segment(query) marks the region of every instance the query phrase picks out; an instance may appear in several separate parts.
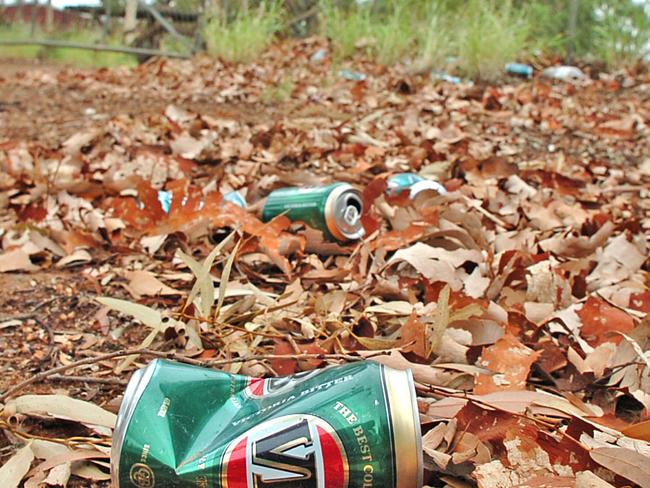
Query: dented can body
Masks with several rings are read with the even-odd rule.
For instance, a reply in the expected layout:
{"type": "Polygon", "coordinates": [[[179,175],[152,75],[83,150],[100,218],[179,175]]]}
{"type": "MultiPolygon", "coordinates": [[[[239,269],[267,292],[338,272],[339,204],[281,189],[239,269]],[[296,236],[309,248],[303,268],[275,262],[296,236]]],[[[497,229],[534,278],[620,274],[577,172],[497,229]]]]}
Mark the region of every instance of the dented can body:
{"type": "Polygon", "coordinates": [[[327,238],[331,238],[341,241],[360,239],[365,233],[361,221],[361,215],[363,211],[363,202],[359,191],[347,183],[335,183],[330,185],[319,187],[295,188],[284,188],[273,191],[268,197],[262,212],[262,221],[268,221],[279,215],[284,214],[292,221],[302,221],[314,228],[321,230],[327,238]]]}
{"type": "MultiPolygon", "coordinates": [[[[158,200],[164,213],[169,214],[171,210],[173,198],[173,192],[165,190],[159,190],[157,194],[158,200]]],[[[230,202],[240,207],[245,209],[247,205],[246,199],[244,197],[239,191],[232,191],[223,195],[223,201],[230,202]]],[[[205,202],[201,201],[199,205],[199,210],[203,208],[205,202]]],[[[185,205],[187,197],[181,202],[181,205],[185,205]]]]}
{"type": "Polygon", "coordinates": [[[440,183],[436,181],[424,178],[414,173],[401,173],[395,175],[388,179],[388,186],[386,191],[390,195],[398,195],[404,191],[409,191],[409,199],[413,199],[421,192],[427,190],[433,190],[440,194],[446,194],[447,192],[446,188],[440,183]]]}
{"type": "Polygon", "coordinates": [[[532,77],[534,72],[534,68],[528,64],[518,63],[512,62],[514,63],[508,63],[504,66],[507,73],[524,77],[528,78],[532,77]]]}
{"type": "Polygon", "coordinates": [[[398,371],[370,361],[365,361],[273,379],[259,379],[162,360],[154,360],[145,368],[135,373],[128,385],[120,411],[113,442],[111,461],[113,487],[118,488],[133,487],[142,488],[167,487],[269,488],[421,488],[423,473],[420,431],[414,387],[410,371],[398,371]]]}

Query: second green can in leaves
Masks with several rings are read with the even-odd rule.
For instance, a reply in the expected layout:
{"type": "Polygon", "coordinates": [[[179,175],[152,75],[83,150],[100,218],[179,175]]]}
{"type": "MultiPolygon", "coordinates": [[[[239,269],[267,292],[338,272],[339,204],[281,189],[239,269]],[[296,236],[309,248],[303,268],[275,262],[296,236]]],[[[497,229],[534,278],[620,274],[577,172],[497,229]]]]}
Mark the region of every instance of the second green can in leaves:
{"type": "Polygon", "coordinates": [[[294,188],[285,188],[274,191],[268,197],[262,213],[262,220],[268,221],[279,215],[284,214],[292,221],[301,221],[316,229],[322,230],[326,238],[342,241],[353,240],[363,237],[364,231],[361,221],[361,215],[363,211],[363,203],[360,192],[349,184],[340,182],[320,187],[294,188]]]}

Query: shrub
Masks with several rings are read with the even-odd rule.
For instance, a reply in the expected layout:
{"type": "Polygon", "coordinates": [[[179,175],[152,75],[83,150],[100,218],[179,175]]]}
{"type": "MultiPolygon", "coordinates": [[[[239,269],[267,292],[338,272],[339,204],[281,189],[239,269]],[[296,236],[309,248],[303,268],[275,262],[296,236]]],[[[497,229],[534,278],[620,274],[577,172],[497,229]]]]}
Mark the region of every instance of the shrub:
{"type": "Polygon", "coordinates": [[[323,20],[323,32],[331,42],[333,52],[333,56],[336,61],[351,57],[357,52],[360,41],[368,42],[372,43],[371,35],[373,28],[373,22],[371,18],[371,10],[369,6],[354,6],[347,8],[340,7],[332,0],[325,0],[321,2],[321,9],[323,20]]]}
{"type": "Polygon", "coordinates": [[[492,80],[502,75],[504,66],[508,62],[529,55],[528,44],[530,29],[530,24],[522,11],[515,8],[510,0],[492,2],[483,0],[471,0],[468,4],[467,11],[460,19],[456,33],[458,44],[458,63],[464,74],[472,78],[479,78],[487,80],[492,80]]]}
{"type": "Polygon", "coordinates": [[[276,35],[282,27],[282,10],[278,1],[272,2],[262,2],[256,9],[239,9],[233,20],[229,21],[228,19],[215,17],[209,20],[205,28],[205,38],[209,53],[231,62],[252,62],[269,47],[276,35]]]}
{"type": "Polygon", "coordinates": [[[591,54],[611,67],[621,67],[628,66],[645,57],[648,53],[648,46],[650,42],[650,20],[642,5],[625,2],[613,2],[600,4],[595,11],[596,19],[593,31],[593,50],[591,54]]]}
{"type": "Polygon", "coordinates": [[[429,22],[419,29],[419,36],[418,43],[419,47],[415,65],[416,71],[421,72],[429,70],[445,70],[449,58],[454,55],[456,46],[453,32],[448,23],[449,13],[444,11],[437,5],[433,5],[425,17],[429,22]]]}

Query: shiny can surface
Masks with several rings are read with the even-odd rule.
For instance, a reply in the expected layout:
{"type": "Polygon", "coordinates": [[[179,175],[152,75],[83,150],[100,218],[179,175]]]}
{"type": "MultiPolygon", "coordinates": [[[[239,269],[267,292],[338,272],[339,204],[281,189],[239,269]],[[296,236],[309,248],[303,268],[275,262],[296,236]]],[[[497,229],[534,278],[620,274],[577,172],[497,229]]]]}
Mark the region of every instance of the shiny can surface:
{"type": "MultiPolygon", "coordinates": [[[[157,194],[158,200],[164,213],[169,214],[171,210],[173,198],[173,194],[171,191],[159,190],[157,194]]],[[[246,199],[244,197],[239,191],[232,191],[223,195],[223,200],[228,201],[245,209],[247,205],[246,199]]],[[[203,208],[205,201],[201,201],[199,205],[199,210],[203,208]]],[[[185,205],[187,199],[183,199],[182,205],[185,205]]]]}
{"type": "Polygon", "coordinates": [[[136,372],[129,383],[120,410],[113,442],[111,468],[114,488],[194,487],[243,488],[421,488],[423,471],[421,441],[415,392],[410,371],[398,371],[370,361],[365,361],[273,379],[259,379],[162,360],[154,360],[147,367],[136,372]]]}
{"type": "Polygon", "coordinates": [[[446,188],[439,182],[432,180],[426,179],[414,173],[401,173],[395,175],[388,179],[387,183],[388,183],[387,193],[391,195],[397,195],[404,191],[409,191],[409,198],[413,199],[421,192],[425,190],[433,190],[440,194],[446,194],[447,192],[446,188]]]}
{"type": "Polygon", "coordinates": [[[284,212],[291,221],[302,221],[314,228],[321,230],[327,238],[343,241],[359,239],[365,234],[361,221],[361,215],[363,211],[363,204],[360,191],[346,183],[335,183],[330,185],[319,187],[297,188],[284,188],[273,191],[268,197],[262,212],[262,221],[268,221],[284,212]]]}
{"type": "Polygon", "coordinates": [[[533,76],[534,70],[532,66],[526,64],[520,63],[507,63],[505,67],[506,71],[511,74],[522,76],[527,78],[531,78],[533,76]]]}

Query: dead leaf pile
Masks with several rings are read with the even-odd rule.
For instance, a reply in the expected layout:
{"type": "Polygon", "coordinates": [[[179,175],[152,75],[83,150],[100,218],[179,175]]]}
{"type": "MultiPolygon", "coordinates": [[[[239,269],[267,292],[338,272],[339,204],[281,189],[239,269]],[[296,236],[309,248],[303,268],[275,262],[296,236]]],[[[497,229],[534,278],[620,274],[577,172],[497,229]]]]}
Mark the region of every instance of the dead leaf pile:
{"type": "MultiPolygon", "coordinates": [[[[366,81],[346,81],[327,63],[310,62],[322,40],[280,43],[253,65],[234,65],[200,57],[187,61],[152,60],[135,69],[49,72],[35,69],[0,80],[2,93],[35,94],[22,112],[11,108],[0,112],[0,277],[72,277],[83,294],[52,283],[54,296],[68,296],[52,315],[45,304],[24,316],[17,312],[0,316],[0,345],[8,354],[0,366],[15,382],[18,368],[34,373],[123,348],[147,348],[198,361],[218,361],[257,356],[255,361],[220,363],[227,372],[255,375],[284,375],[340,362],[355,354],[398,368],[411,368],[417,385],[425,456],[425,482],[430,486],[514,487],[519,486],[650,486],[650,288],[650,131],[649,76],[602,75],[579,86],[538,78],[516,84],[456,86],[358,60],[353,69],[368,74],[366,81]],[[365,239],[348,243],[327,242],[320,231],[281,216],[265,224],[259,218],[264,199],[274,188],[320,184],[347,181],[363,191],[365,239]],[[68,112],[71,124],[51,124],[38,109],[40,92],[64,99],[74,90],[85,95],[67,108],[93,103],[94,118],[68,112]],[[448,193],[422,192],[414,200],[385,193],[389,176],[409,171],[443,182],[448,193]],[[270,90],[288,78],[294,87],[289,101],[268,102],[270,90]],[[248,200],[246,209],[228,202],[222,196],[236,189],[248,200]],[[162,206],[159,191],[172,195],[169,213],[162,206]]],[[[145,358],[131,356],[84,366],[68,384],[81,385],[62,392],[32,384],[33,394],[5,398],[0,422],[6,437],[1,478],[31,486],[106,479],[113,415],[99,405],[114,411],[125,379],[145,358]]]]}

